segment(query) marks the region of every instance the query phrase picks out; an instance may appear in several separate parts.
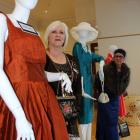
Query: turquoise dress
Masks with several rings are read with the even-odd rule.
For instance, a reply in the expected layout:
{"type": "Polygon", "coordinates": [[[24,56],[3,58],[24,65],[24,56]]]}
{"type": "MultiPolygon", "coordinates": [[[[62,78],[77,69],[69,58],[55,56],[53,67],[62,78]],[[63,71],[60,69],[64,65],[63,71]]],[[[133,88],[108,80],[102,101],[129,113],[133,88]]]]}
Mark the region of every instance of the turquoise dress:
{"type": "MultiPolygon", "coordinates": [[[[84,92],[91,96],[93,96],[93,85],[94,83],[92,71],[92,62],[99,62],[104,59],[103,57],[96,54],[92,52],[91,53],[87,51],[87,52],[83,49],[82,44],[78,42],[77,41],[74,45],[73,51],[73,55],[77,60],[79,62],[80,68],[80,73],[83,78],[83,84],[84,92]]],[[[86,98],[82,97],[81,105],[81,109],[79,117],[79,123],[82,124],[87,124],[92,122],[93,118],[93,100],[86,98]]]]}

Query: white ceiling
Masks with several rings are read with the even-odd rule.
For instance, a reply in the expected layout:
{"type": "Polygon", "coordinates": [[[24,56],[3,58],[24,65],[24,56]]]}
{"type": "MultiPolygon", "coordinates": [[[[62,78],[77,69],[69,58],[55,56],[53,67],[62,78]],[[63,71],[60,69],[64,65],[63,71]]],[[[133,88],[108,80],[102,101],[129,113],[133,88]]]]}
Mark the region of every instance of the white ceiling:
{"type": "MultiPolygon", "coordinates": [[[[38,0],[38,4],[37,5],[31,12],[31,14],[29,22],[30,23],[35,26],[38,30],[44,30],[46,27],[51,21],[56,20],[58,19],[63,21],[71,25],[75,24],[75,10],[74,6],[75,0],[38,0]],[[48,10],[47,11],[47,12],[44,11],[48,10]]],[[[0,11],[7,13],[11,12],[13,10],[14,6],[15,0],[0,0],[0,11]]]]}

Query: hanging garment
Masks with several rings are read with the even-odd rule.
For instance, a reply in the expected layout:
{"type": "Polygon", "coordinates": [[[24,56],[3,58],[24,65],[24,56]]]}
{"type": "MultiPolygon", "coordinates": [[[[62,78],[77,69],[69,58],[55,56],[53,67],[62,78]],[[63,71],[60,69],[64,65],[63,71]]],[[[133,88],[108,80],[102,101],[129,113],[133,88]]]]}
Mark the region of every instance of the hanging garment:
{"type": "MultiPolygon", "coordinates": [[[[22,31],[21,28],[16,28],[7,16],[8,34],[8,38],[5,43],[4,58],[4,69],[19,100],[22,106],[26,116],[29,121],[32,125],[36,140],[68,140],[68,136],[63,116],[60,109],[57,101],[53,91],[49,85],[44,72],[44,66],[46,62],[46,55],[45,48],[39,36],[37,35],[22,31]]],[[[15,119],[13,115],[9,110],[6,105],[0,97],[0,140],[16,140],[17,135],[16,137],[15,119]]]]}
{"type": "MultiPolygon", "coordinates": [[[[83,48],[81,43],[77,42],[76,42],[73,48],[73,55],[77,60],[79,62],[80,68],[80,73],[83,78],[83,84],[84,92],[93,97],[94,93],[93,89],[94,81],[92,70],[92,63],[97,62],[101,62],[99,61],[103,60],[103,57],[92,52],[90,53],[89,51],[85,52],[85,50],[83,48]]],[[[81,107],[79,121],[80,124],[87,124],[92,122],[93,118],[94,109],[94,105],[93,100],[83,97],[82,98],[81,103],[81,107]]]]}

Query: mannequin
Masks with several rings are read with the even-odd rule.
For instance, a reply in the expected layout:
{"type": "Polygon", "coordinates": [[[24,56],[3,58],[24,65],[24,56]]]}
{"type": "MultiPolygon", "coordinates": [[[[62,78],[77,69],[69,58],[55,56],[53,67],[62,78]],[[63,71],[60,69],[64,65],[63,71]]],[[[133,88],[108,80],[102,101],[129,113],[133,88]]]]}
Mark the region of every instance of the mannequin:
{"type": "Polygon", "coordinates": [[[29,27],[27,23],[30,14],[30,10],[34,8],[38,1],[39,0],[15,0],[15,8],[12,13],[7,15],[0,13],[0,76],[0,104],[1,108],[0,115],[0,120],[1,124],[0,129],[0,139],[9,140],[20,139],[24,140],[28,139],[29,140],[45,140],[46,138],[49,140],[55,139],[60,140],[63,138],[67,140],[68,136],[67,134],[64,120],[52,90],[48,85],[47,81],[53,81],[62,80],[66,91],[71,93],[71,83],[68,77],[65,73],[58,73],[42,72],[43,67],[42,62],[45,64],[45,49],[40,39],[35,31],[29,29],[30,33],[23,31],[21,24],[29,27]],[[36,44],[42,47],[37,49],[42,53],[40,54],[35,54],[35,49],[36,44]],[[58,126],[63,128],[60,132],[57,132],[58,126]],[[30,49],[28,53],[28,42],[30,42],[30,49]],[[54,113],[54,112],[59,114],[56,119],[54,113]],[[53,110],[51,109],[51,105],[54,105],[53,110]],[[21,25],[16,21],[20,21],[21,25]],[[28,41],[21,41],[25,39],[28,41]],[[27,47],[26,50],[22,48],[27,47]],[[34,55],[33,56],[32,51],[34,51],[34,55]],[[46,76],[47,79],[45,79],[45,74],[46,76]],[[32,44],[34,42],[35,40],[35,44],[32,44]],[[34,47],[34,49],[31,48],[34,47]]]}
{"type": "Polygon", "coordinates": [[[91,26],[89,23],[85,22],[82,22],[77,25],[77,26],[72,28],[71,31],[71,33],[75,40],[77,41],[74,46],[73,51],[73,55],[75,56],[79,63],[80,67],[80,71],[82,82],[82,90],[83,88],[82,95],[83,93],[82,103],[81,107],[82,109],[80,113],[79,121],[82,135],[81,138],[83,140],[91,140],[92,121],[93,119],[93,100],[90,98],[86,98],[89,97],[84,95],[94,96],[93,95],[93,81],[91,67],[92,62],[98,62],[102,61],[101,67],[102,66],[103,68],[103,57],[92,52],[90,50],[87,44],[87,43],[96,39],[98,34],[98,31],[92,27],[91,26]]]}

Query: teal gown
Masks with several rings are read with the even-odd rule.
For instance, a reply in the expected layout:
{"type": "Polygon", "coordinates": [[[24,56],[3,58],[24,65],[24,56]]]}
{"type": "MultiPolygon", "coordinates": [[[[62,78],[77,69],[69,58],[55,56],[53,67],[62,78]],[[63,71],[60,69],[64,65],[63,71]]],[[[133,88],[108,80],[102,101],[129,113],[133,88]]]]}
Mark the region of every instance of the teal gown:
{"type": "MultiPolygon", "coordinates": [[[[76,58],[79,63],[80,67],[80,73],[83,78],[83,84],[84,92],[91,96],[93,96],[93,85],[94,83],[92,71],[92,63],[95,62],[99,62],[104,59],[103,57],[92,52],[91,53],[87,51],[87,52],[83,49],[82,44],[78,42],[77,41],[74,45],[73,50],[73,56],[76,58]]],[[[82,96],[81,106],[81,110],[79,116],[79,123],[82,124],[87,124],[92,122],[93,118],[93,111],[94,113],[93,106],[93,100],[83,97],[82,96]]]]}

